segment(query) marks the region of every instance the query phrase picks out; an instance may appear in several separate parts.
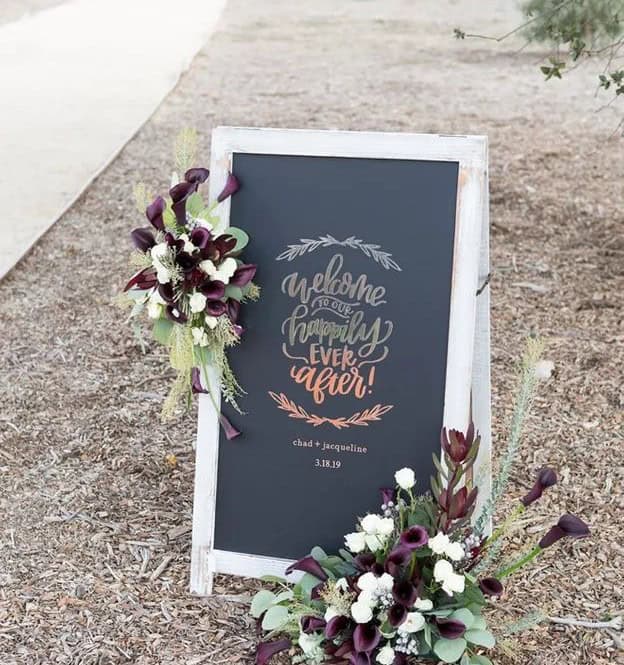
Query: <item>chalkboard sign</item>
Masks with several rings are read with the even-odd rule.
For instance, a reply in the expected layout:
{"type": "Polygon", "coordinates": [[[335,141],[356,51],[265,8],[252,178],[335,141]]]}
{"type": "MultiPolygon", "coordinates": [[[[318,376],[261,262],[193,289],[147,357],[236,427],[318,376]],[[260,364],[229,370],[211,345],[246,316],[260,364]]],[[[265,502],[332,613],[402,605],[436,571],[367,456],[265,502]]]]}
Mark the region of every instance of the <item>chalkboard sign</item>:
{"type": "MultiPolygon", "coordinates": [[[[256,280],[262,289],[261,301],[244,307],[244,340],[231,356],[232,367],[247,393],[241,402],[246,414],[237,421],[244,434],[229,442],[220,433],[211,401],[200,402],[195,500],[192,589],[208,594],[214,571],[251,576],[282,572],[289,562],[306,554],[315,543],[332,552],[342,545],[342,534],[352,531],[356,516],[378,510],[378,487],[392,484],[394,470],[408,465],[416,470],[419,490],[426,491],[442,424],[465,428],[470,412],[480,250],[486,203],[486,144],[484,138],[220,128],[213,133],[212,186],[217,190],[231,170],[243,185],[221,213],[221,223],[245,229],[251,239],[245,258],[258,266],[256,280]]],[[[477,388],[489,406],[488,385],[477,388]]],[[[489,429],[488,405],[480,409],[486,418],[489,429]]]]}

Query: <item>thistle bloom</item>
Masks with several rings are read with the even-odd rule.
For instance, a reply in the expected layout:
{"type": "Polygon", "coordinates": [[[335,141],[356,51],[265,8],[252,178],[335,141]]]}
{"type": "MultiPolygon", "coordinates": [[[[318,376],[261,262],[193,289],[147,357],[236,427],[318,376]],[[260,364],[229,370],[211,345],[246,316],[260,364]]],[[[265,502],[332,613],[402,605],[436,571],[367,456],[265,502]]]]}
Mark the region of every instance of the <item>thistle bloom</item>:
{"type": "Polygon", "coordinates": [[[526,507],[527,507],[539,499],[542,495],[544,490],[556,484],[557,480],[557,476],[554,470],[548,467],[545,467],[539,472],[534,485],[530,491],[521,499],[521,503],[526,507]]]}
{"type": "Polygon", "coordinates": [[[589,527],[576,515],[566,514],[561,517],[556,525],[552,527],[540,541],[538,546],[542,549],[545,549],[564,537],[576,539],[588,537],[590,533],[589,527]]]}
{"type": "Polygon", "coordinates": [[[442,447],[446,454],[457,464],[463,462],[468,455],[472,447],[474,440],[474,424],[471,422],[465,435],[460,431],[453,429],[447,431],[444,427],[441,433],[441,441],[442,447]]]}

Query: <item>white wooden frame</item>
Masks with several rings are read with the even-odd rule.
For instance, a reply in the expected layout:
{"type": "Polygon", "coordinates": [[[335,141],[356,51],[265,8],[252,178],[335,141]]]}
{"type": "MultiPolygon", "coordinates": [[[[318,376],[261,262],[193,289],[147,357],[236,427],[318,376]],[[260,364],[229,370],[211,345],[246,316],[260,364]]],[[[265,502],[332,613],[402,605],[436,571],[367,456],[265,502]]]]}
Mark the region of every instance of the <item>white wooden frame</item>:
{"type": "MultiPolygon", "coordinates": [[[[421,160],[459,162],[459,169],[444,413],[444,426],[465,430],[469,421],[471,402],[474,421],[482,435],[481,451],[475,472],[480,484],[481,504],[490,494],[490,438],[489,289],[485,288],[478,297],[476,292],[489,273],[489,236],[487,154],[487,138],[479,136],[454,136],[415,134],[218,127],[213,131],[210,176],[210,200],[215,200],[225,183],[235,153],[421,160]]],[[[211,595],[214,573],[222,573],[253,577],[271,574],[282,575],[291,561],[256,555],[216,550],[213,546],[216,504],[219,425],[216,412],[207,395],[200,395],[197,439],[192,544],[191,591],[200,595],[211,595]]],[[[218,209],[221,229],[229,226],[230,204],[228,199],[218,209]]],[[[206,378],[218,395],[218,377],[213,373],[206,378]]]]}

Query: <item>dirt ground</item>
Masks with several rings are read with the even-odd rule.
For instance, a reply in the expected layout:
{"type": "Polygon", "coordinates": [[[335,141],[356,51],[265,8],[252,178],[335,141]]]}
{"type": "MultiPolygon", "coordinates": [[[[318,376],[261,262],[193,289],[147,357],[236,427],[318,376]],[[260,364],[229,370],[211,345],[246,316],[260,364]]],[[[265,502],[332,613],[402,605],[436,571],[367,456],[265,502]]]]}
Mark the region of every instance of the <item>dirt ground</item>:
{"type": "MultiPolygon", "coordinates": [[[[255,636],[245,602],[258,583],[219,576],[214,598],[196,599],[188,594],[193,463],[194,416],[163,426],[157,417],[171,375],[162,352],[154,344],[143,354],[112,300],[128,273],[129,230],[138,224],[130,189],[138,178],[166,189],[172,140],[182,126],[195,126],[202,134],[204,161],[208,162],[210,128],[219,124],[488,134],[490,140],[492,241],[493,402],[495,447],[503,447],[512,404],[515,365],[527,333],[538,332],[547,339],[547,356],[557,368],[538,395],[506,508],[529,486],[532,473],[546,462],[558,468],[562,481],[527,519],[528,538],[535,538],[565,511],[578,513],[592,525],[593,538],[546,553],[539,563],[513,581],[499,607],[511,621],[538,607],[550,615],[597,619],[624,613],[623,566],[623,362],[624,217],[622,141],[611,136],[618,120],[613,110],[596,114],[590,71],[577,71],[567,82],[542,83],[537,67],[541,53],[534,48],[518,51],[522,43],[456,42],[451,35],[453,26],[500,35],[515,23],[509,2],[384,1],[318,0],[303,7],[287,0],[231,0],[219,29],[175,91],[120,156],[0,286],[0,664],[106,665],[119,663],[189,665],[251,662],[255,636]],[[175,467],[165,461],[170,453],[178,457],[175,467]]],[[[622,634],[542,624],[495,654],[496,664],[573,665],[623,662],[622,634]]],[[[521,533],[510,544],[520,548],[521,533]]]]}

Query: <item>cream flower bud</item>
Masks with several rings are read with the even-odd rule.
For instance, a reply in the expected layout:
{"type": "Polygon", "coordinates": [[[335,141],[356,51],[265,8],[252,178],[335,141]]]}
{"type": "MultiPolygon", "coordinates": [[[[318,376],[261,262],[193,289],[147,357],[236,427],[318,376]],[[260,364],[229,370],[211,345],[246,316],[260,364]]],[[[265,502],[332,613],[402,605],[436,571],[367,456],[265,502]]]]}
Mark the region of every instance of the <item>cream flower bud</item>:
{"type": "Polygon", "coordinates": [[[433,609],[433,602],[429,599],[423,599],[417,598],[414,604],[415,608],[420,611],[429,611],[433,609]]]}
{"type": "Polygon", "coordinates": [[[365,538],[365,534],[362,532],[356,532],[345,535],[345,544],[347,549],[352,552],[357,554],[365,549],[366,545],[365,538]]]}
{"type": "Polygon", "coordinates": [[[218,323],[218,317],[215,317],[207,315],[204,317],[206,326],[212,330],[214,330],[216,327],[218,323]]]}
{"type": "Polygon", "coordinates": [[[406,467],[401,469],[395,473],[395,481],[399,487],[405,490],[411,489],[415,483],[415,476],[414,471],[410,468],[406,467]]]}

